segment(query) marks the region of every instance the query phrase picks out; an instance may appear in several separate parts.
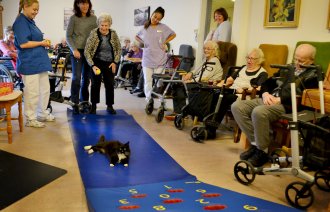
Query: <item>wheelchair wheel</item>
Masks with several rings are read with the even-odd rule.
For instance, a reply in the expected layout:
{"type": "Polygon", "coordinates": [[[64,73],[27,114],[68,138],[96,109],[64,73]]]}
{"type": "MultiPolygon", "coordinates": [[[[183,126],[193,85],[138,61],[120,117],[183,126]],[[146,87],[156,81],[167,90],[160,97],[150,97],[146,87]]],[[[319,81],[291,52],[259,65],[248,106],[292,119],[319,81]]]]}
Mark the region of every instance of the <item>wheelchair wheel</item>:
{"type": "Polygon", "coordinates": [[[82,101],[84,102],[79,103],[78,108],[79,108],[79,112],[80,114],[84,114],[85,115],[90,113],[91,109],[91,103],[87,101],[82,101]]]}
{"type": "Polygon", "coordinates": [[[286,198],[290,205],[291,205],[296,208],[301,209],[306,209],[311,206],[314,200],[314,196],[313,192],[311,188],[312,184],[307,182],[308,183],[298,182],[293,182],[286,187],[285,194],[286,198]]]}
{"type": "Polygon", "coordinates": [[[177,129],[182,130],[184,126],[184,124],[183,115],[181,114],[177,114],[179,115],[176,115],[174,120],[174,124],[177,129]]]}
{"type": "Polygon", "coordinates": [[[199,143],[203,143],[207,138],[208,136],[207,129],[206,131],[205,127],[199,127],[198,126],[194,127],[191,131],[191,138],[195,141],[199,143]]]}
{"type": "Polygon", "coordinates": [[[315,178],[315,183],[319,189],[325,191],[330,192],[330,171],[329,169],[327,170],[320,170],[316,172],[314,176],[315,178]]]}
{"type": "Polygon", "coordinates": [[[147,115],[149,115],[153,112],[154,106],[154,104],[153,99],[150,99],[145,108],[145,111],[147,115]]]}
{"type": "Polygon", "coordinates": [[[244,185],[248,185],[252,183],[254,181],[256,174],[253,166],[250,162],[243,160],[238,162],[237,162],[234,167],[234,174],[236,178],[240,183],[244,185]]]}
{"type": "Polygon", "coordinates": [[[116,79],[114,81],[114,87],[115,89],[118,88],[119,84],[120,84],[120,80],[116,79]]]}
{"type": "Polygon", "coordinates": [[[163,107],[159,107],[157,111],[155,119],[157,123],[159,123],[163,120],[164,116],[164,108],[163,107]]]}

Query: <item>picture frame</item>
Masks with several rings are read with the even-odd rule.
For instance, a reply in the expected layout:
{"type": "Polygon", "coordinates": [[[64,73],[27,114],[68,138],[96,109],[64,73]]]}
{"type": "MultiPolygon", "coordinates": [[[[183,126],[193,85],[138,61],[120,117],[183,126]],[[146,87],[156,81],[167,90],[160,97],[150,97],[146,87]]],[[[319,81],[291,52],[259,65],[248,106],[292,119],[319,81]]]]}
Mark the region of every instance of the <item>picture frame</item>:
{"type": "Polygon", "coordinates": [[[329,0],[328,9],[328,15],[327,28],[328,29],[330,30],[330,0],[329,0]]]}
{"type": "Polygon", "coordinates": [[[150,6],[145,7],[139,8],[134,10],[134,26],[143,26],[146,21],[150,18],[150,6]]]}
{"type": "Polygon", "coordinates": [[[299,21],[300,10],[301,0],[265,0],[265,10],[264,23],[264,27],[298,27],[299,21]]]}

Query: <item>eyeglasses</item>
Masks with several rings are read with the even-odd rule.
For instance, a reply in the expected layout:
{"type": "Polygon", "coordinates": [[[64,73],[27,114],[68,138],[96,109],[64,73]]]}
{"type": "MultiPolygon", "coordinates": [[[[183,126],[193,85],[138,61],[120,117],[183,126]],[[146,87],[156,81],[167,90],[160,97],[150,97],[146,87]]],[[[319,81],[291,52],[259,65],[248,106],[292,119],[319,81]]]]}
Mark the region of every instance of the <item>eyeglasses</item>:
{"type": "Polygon", "coordinates": [[[260,58],[255,58],[246,56],[245,59],[248,60],[249,60],[255,61],[260,58]]]}
{"type": "Polygon", "coordinates": [[[204,47],[203,49],[206,50],[210,51],[215,49],[213,48],[204,47]]]}

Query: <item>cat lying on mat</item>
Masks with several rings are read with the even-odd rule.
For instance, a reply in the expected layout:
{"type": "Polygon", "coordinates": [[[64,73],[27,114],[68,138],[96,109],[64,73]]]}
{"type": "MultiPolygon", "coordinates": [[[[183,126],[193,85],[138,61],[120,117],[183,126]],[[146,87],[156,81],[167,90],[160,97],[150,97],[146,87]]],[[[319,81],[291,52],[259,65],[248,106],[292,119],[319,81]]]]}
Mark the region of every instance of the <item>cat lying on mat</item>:
{"type": "Polygon", "coordinates": [[[130,154],[129,142],[128,142],[124,144],[118,141],[106,141],[104,135],[101,135],[97,144],[95,145],[89,145],[84,147],[84,149],[89,153],[87,154],[91,154],[95,152],[99,152],[106,155],[109,159],[111,168],[112,167],[114,167],[116,163],[120,163],[127,167],[129,162],[130,154]]]}

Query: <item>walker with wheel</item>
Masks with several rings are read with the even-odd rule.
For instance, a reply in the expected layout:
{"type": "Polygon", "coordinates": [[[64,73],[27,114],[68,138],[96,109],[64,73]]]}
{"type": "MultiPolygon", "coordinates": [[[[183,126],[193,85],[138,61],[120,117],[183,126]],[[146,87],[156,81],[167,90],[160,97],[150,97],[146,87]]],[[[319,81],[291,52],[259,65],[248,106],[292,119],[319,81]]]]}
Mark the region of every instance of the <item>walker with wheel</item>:
{"type": "MultiPolygon", "coordinates": [[[[305,182],[298,181],[291,183],[286,187],[285,196],[291,206],[301,209],[306,209],[312,205],[314,200],[314,195],[311,187],[316,183],[319,187],[318,183],[316,179],[325,181],[330,191],[329,176],[320,174],[312,176],[303,170],[301,168],[303,157],[299,155],[298,118],[296,96],[296,89],[294,81],[294,73],[295,69],[293,65],[289,64],[290,65],[270,65],[274,68],[278,68],[287,69],[288,71],[291,88],[292,112],[292,116],[286,115],[283,117],[293,120],[288,122],[291,136],[291,145],[292,157],[289,157],[286,152],[284,157],[282,157],[283,151],[279,151],[277,150],[272,153],[270,159],[272,163],[270,168],[258,167],[254,167],[250,162],[243,160],[237,162],[234,167],[234,174],[236,178],[241,184],[248,185],[252,183],[255,180],[256,174],[263,175],[292,175],[301,179],[305,180],[305,182]],[[291,163],[291,167],[287,167],[290,165],[291,163]]],[[[322,74],[321,66],[309,66],[306,68],[317,68],[319,76],[319,84],[321,104],[321,114],[324,114],[324,105],[322,99],[324,98],[323,93],[322,74]]]]}

